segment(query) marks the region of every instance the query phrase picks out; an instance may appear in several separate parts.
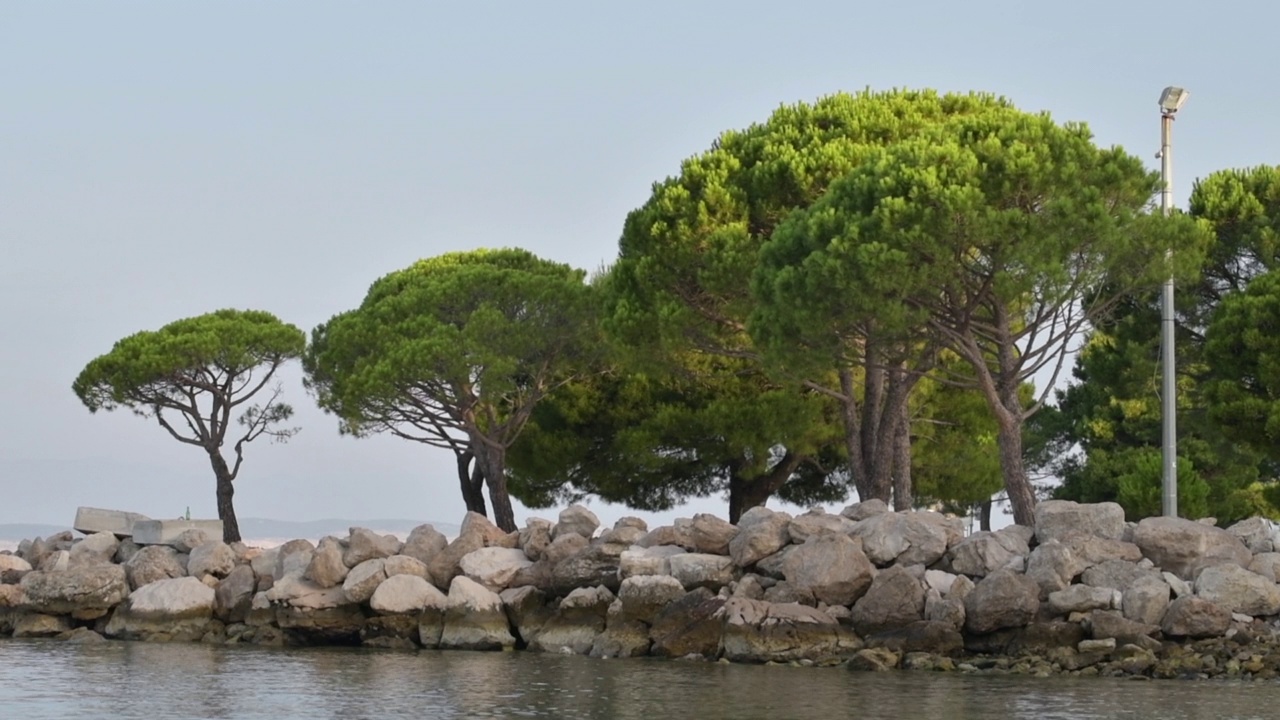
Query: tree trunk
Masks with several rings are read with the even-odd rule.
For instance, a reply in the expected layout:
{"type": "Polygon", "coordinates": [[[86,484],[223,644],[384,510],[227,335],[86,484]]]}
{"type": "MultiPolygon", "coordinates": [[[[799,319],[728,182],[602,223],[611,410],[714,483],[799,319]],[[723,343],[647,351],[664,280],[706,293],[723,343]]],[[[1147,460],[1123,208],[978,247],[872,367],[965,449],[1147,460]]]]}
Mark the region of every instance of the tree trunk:
{"type": "Polygon", "coordinates": [[[896,511],[902,512],[912,510],[914,503],[911,470],[911,455],[910,422],[908,416],[908,408],[904,402],[900,412],[894,443],[895,449],[893,467],[893,506],[896,511]]]}
{"type": "Polygon", "coordinates": [[[788,451],[767,473],[746,478],[736,470],[731,470],[729,482],[729,522],[736,525],[744,512],[756,507],[764,507],[767,501],[787,482],[804,459],[788,451]]]}
{"type": "Polygon", "coordinates": [[[858,403],[855,396],[852,370],[848,367],[839,369],[839,377],[843,398],[841,402],[841,409],[848,462],[854,485],[860,501],[870,500],[874,495],[864,456],[860,420],[858,414],[858,403]]]}
{"type": "Polygon", "coordinates": [[[481,467],[484,480],[488,487],[490,502],[494,512],[493,521],[503,532],[512,532],[518,529],[515,522],[513,509],[507,487],[505,472],[505,448],[494,447],[480,441],[473,444],[480,445],[472,449],[481,467]]]}
{"type": "Polygon", "coordinates": [[[993,504],[993,500],[989,498],[979,504],[979,531],[991,531],[991,515],[993,504]]]}
{"type": "Polygon", "coordinates": [[[483,492],[484,477],[477,462],[474,471],[471,467],[474,456],[469,452],[464,452],[456,455],[458,476],[465,505],[469,512],[475,512],[487,516],[487,510],[483,492]]]}
{"type": "Polygon", "coordinates": [[[1034,520],[1035,494],[1025,470],[1023,454],[1021,413],[1019,408],[1015,389],[1012,412],[1007,404],[997,412],[998,435],[997,439],[1004,482],[1016,524],[1026,526],[1033,526],[1034,520]]]}
{"type": "Polygon", "coordinates": [[[228,544],[242,541],[233,504],[234,488],[233,480],[230,469],[221,454],[216,448],[208,451],[212,467],[216,477],[216,494],[218,515],[223,524],[223,541],[228,544]]]}

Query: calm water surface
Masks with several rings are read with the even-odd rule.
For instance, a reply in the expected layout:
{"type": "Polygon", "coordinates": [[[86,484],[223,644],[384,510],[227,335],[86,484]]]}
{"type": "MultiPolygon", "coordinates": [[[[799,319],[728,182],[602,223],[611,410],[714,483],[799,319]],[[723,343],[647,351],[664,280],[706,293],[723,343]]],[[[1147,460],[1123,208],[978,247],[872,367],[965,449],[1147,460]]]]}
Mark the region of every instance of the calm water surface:
{"type": "Polygon", "coordinates": [[[521,653],[405,652],[350,649],[274,649],[128,643],[76,645],[50,641],[0,640],[0,719],[109,718],[116,720],[175,718],[545,718],[732,718],[736,720],[803,718],[1179,718],[1213,720],[1280,717],[1280,684],[1008,677],[926,673],[853,674],[840,668],[793,668],[645,660],[606,660],[521,653]]]}

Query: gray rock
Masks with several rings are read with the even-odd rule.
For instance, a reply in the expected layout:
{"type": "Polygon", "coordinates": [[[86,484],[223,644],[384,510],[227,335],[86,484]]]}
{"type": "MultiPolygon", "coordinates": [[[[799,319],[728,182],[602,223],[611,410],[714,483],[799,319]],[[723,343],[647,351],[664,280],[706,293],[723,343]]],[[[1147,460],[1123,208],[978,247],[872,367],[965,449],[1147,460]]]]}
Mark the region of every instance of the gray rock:
{"type": "MultiPolygon", "coordinates": [[[[789,545],[778,552],[757,562],[754,569],[756,574],[772,580],[785,580],[783,569],[787,556],[797,547],[789,545]]],[[[861,538],[853,538],[860,546],[861,538]]]]}
{"type": "Polygon", "coordinates": [[[14,620],[11,632],[14,638],[43,638],[54,637],[71,630],[71,619],[63,615],[51,615],[36,613],[22,613],[14,620]]]}
{"type": "Polygon", "coordinates": [[[978,532],[957,543],[949,552],[952,570],[973,577],[983,577],[1013,564],[1017,558],[1024,558],[1031,552],[1018,536],[1001,532],[978,532]]]}
{"type": "Polygon", "coordinates": [[[732,662],[770,662],[821,661],[850,655],[858,649],[857,641],[830,616],[815,609],[793,604],[776,604],[739,598],[728,599],[719,613],[724,620],[722,643],[724,657],[732,662]]]}
{"type": "Polygon", "coordinates": [[[553,565],[580,553],[590,545],[589,540],[575,533],[571,533],[557,538],[543,550],[541,559],[553,565]]]}
{"type": "Polygon", "coordinates": [[[422,578],[429,582],[433,581],[427,566],[415,557],[403,555],[394,555],[384,559],[383,568],[388,578],[398,575],[409,575],[422,578]]]}
{"type": "Polygon", "coordinates": [[[1072,613],[1083,613],[1098,609],[1109,609],[1112,604],[1112,590],[1108,588],[1085,585],[1072,585],[1062,590],[1051,592],[1048,596],[1048,606],[1051,612],[1056,615],[1068,615],[1072,613]]]}
{"type": "Polygon", "coordinates": [[[979,634],[991,633],[998,630],[1025,626],[1034,619],[1039,609],[1039,586],[1031,579],[1008,570],[996,570],[982,579],[964,599],[966,619],[965,627],[968,632],[979,634]]]}
{"type": "Polygon", "coordinates": [[[1140,644],[1144,642],[1143,638],[1149,637],[1160,630],[1159,625],[1149,625],[1124,618],[1118,611],[1100,609],[1092,611],[1089,617],[1089,625],[1091,637],[1095,639],[1115,638],[1118,644],[1140,644]]]}
{"type": "MultiPolygon", "coordinates": [[[[278,580],[291,573],[304,574],[310,564],[315,547],[310,541],[302,539],[295,539],[284,543],[275,550],[276,561],[271,573],[272,577],[278,580]]],[[[264,574],[256,567],[255,572],[260,575],[264,574]]]]}
{"type": "Polygon", "coordinates": [[[237,558],[230,546],[223,542],[219,541],[202,544],[192,550],[189,556],[187,567],[187,575],[199,579],[207,575],[217,578],[225,578],[235,567],[237,558]]]}
{"type": "Polygon", "coordinates": [[[1202,569],[1227,563],[1247,567],[1252,559],[1252,554],[1237,537],[1220,528],[1176,517],[1150,517],[1140,521],[1134,533],[1134,540],[1145,556],[1163,569],[1172,572],[1185,580],[1194,580],[1202,569]]]}
{"type": "Polygon", "coordinates": [[[596,639],[605,629],[607,614],[616,597],[606,588],[599,586],[592,588],[578,588],[569,593],[559,604],[557,611],[543,626],[529,645],[530,650],[544,652],[567,653],[586,655],[591,651],[596,639]]]}
{"type": "Polygon", "coordinates": [[[690,592],[663,610],[654,621],[650,633],[653,642],[650,652],[656,657],[679,658],[696,655],[711,659],[719,654],[723,623],[718,613],[725,603],[725,599],[714,597],[709,590],[702,588],[690,592]]]}
{"type": "Polygon", "coordinates": [[[533,564],[522,550],[496,547],[486,547],[474,551],[461,558],[460,567],[463,575],[479,583],[496,594],[510,586],[511,581],[519,571],[533,564]]]}
{"type": "Polygon", "coordinates": [[[501,597],[462,575],[452,579],[448,595],[439,647],[447,649],[491,650],[514,647],[515,639],[510,632],[501,597]]]}
{"type": "Polygon", "coordinates": [[[669,558],[674,555],[686,553],[683,549],[677,546],[655,546],[647,548],[638,547],[625,551],[620,555],[619,564],[619,577],[624,580],[629,577],[651,575],[671,575],[669,558]]]}
{"type": "Polygon", "coordinates": [[[215,586],[215,600],[214,613],[218,619],[229,623],[242,622],[247,618],[256,586],[256,579],[251,567],[247,565],[239,565],[215,586]]]}
{"type": "Polygon", "coordinates": [[[341,584],[346,578],[349,572],[349,568],[343,560],[344,550],[339,540],[333,537],[326,537],[321,539],[319,545],[313,553],[304,576],[320,587],[325,588],[334,587],[341,584]]]}
{"type": "Polygon", "coordinates": [[[676,578],[668,576],[647,575],[649,576],[635,576],[624,579],[621,584],[618,597],[621,602],[621,620],[638,620],[650,625],[662,610],[686,594],[686,590],[676,578]]]}
{"type": "Polygon", "coordinates": [[[841,515],[857,522],[879,514],[890,512],[888,505],[883,500],[874,499],[866,501],[852,504],[846,507],[841,511],[841,515]]]}
{"type": "Polygon", "coordinates": [[[936,590],[941,596],[945,596],[950,591],[958,576],[952,573],[940,570],[926,570],[924,576],[927,587],[936,590]]]}
{"type": "Polygon", "coordinates": [[[446,596],[421,576],[401,574],[388,578],[377,586],[369,601],[372,611],[382,615],[405,614],[419,614],[428,606],[443,607],[447,602],[446,596]]]}
{"type": "Polygon", "coordinates": [[[108,637],[131,638],[145,638],[152,635],[162,635],[177,639],[196,640],[203,635],[212,619],[216,603],[216,591],[194,577],[184,577],[157,581],[139,588],[112,616],[102,632],[108,637]]]}
{"type": "Polygon", "coordinates": [[[621,611],[621,601],[616,600],[607,613],[605,631],[595,638],[588,654],[594,658],[618,658],[635,657],[647,655],[650,644],[648,625],[640,621],[623,619],[621,611]]]}
{"type": "Polygon", "coordinates": [[[552,533],[554,525],[550,521],[540,518],[529,518],[524,528],[519,531],[517,547],[524,551],[527,558],[535,562],[542,559],[544,552],[553,540],[552,533]]]}
{"type": "Polygon", "coordinates": [[[72,545],[69,554],[69,560],[71,564],[86,564],[111,563],[120,543],[112,532],[100,532],[88,536],[72,545]]]}
{"type": "Polygon", "coordinates": [[[1160,625],[1171,600],[1171,587],[1160,577],[1146,576],[1137,579],[1131,586],[1123,590],[1122,609],[1125,618],[1149,625],[1160,625]]]}
{"type": "Polygon", "coordinates": [[[46,555],[45,555],[36,568],[39,572],[63,572],[71,567],[70,554],[68,550],[56,550],[46,555]]]}
{"type": "Polygon", "coordinates": [[[943,557],[954,538],[957,542],[962,535],[949,519],[937,513],[927,512],[906,512],[902,513],[877,513],[856,523],[853,534],[862,540],[864,551],[871,562],[880,567],[896,563],[906,565],[932,565],[943,557]]]}
{"type": "Polygon", "coordinates": [[[1120,540],[1124,533],[1125,521],[1124,510],[1119,504],[1112,502],[1092,504],[1081,504],[1066,500],[1045,500],[1037,504],[1034,513],[1034,530],[1036,538],[1040,543],[1074,534],[1082,534],[1120,540]]]}
{"type": "Polygon", "coordinates": [[[800,545],[806,542],[809,538],[827,535],[839,535],[846,536],[853,532],[856,526],[856,522],[841,515],[828,513],[821,508],[815,508],[793,518],[788,525],[788,532],[793,544],[800,545]]]}
{"type": "Polygon", "coordinates": [[[642,547],[649,547],[667,545],[678,546],[690,551],[694,547],[690,535],[691,521],[683,518],[683,522],[677,520],[676,524],[671,526],[661,526],[650,530],[638,544],[642,547]]]}
{"type": "Polygon", "coordinates": [[[852,621],[858,634],[867,635],[900,628],[925,618],[925,586],[916,575],[902,566],[895,565],[879,572],[864,595],[852,607],[852,621]]]}
{"type": "Polygon", "coordinates": [[[163,545],[145,546],[123,565],[130,588],[134,589],[158,580],[176,578],[186,576],[185,569],[178,563],[176,549],[163,545]]]}
{"type": "Polygon", "coordinates": [[[598,517],[583,505],[572,505],[559,513],[557,524],[552,532],[553,539],[569,533],[576,534],[588,539],[592,538],[600,525],[598,517]]]}
{"type": "Polygon", "coordinates": [[[25,594],[27,605],[36,612],[46,614],[71,614],[83,619],[93,619],[101,616],[129,596],[129,587],[124,569],[120,566],[107,564],[73,567],[61,572],[50,573],[37,570],[26,574],[19,584],[25,594]]]}
{"type": "Polygon", "coordinates": [[[1050,593],[1066,589],[1076,577],[1087,569],[1087,564],[1076,557],[1069,547],[1055,539],[1044,542],[1032,551],[1028,558],[1025,574],[1037,583],[1041,592],[1041,599],[1047,599],[1050,593]]]}
{"type": "MultiPolygon", "coordinates": [[[[122,565],[127,562],[144,547],[137,544],[131,538],[125,538],[120,541],[112,562],[122,565]]],[[[95,636],[102,637],[94,633],[95,636]]]]}
{"type": "Polygon", "coordinates": [[[220,538],[212,538],[206,530],[197,528],[193,528],[181,532],[171,544],[174,549],[181,553],[189,553],[196,548],[207,543],[220,538]]]}
{"type": "Polygon", "coordinates": [[[500,595],[510,627],[515,629],[517,637],[525,643],[532,641],[558,609],[558,605],[548,605],[545,594],[532,586],[505,589],[500,595]]]}
{"type": "Polygon", "coordinates": [[[1141,550],[1131,542],[1080,533],[1067,533],[1056,539],[1070,549],[1075,557],[1089,567],[1111,560],[1120,560],[1136,563],[1143,559],[1141,550]]]}
{"type": "Polygon", "coordinates": [[[943,597],[937,590],[931,589],[926,593],[925,610],[925,616],[926,620],[944,625],[958,631],[964,627],[965,613],[963,600],[955,597],[943,597]]]}
{"type": "Polygon", "coordinates": [[[815,535],[809,542],[795,547],[787,554],[782,564],[782,572],[786,581],[812,595],[816,600],[832,605],[851,605],[865,594],[873,584],[872,580],[875,570],[857,542],[842,534],[815,535]]]}
{"type": "Polygon", "coordinates": [[[348,568],[352,568],[370,559],[383,559],[400,553],[403,545],[399,539],[393,535],[379,535],[365,528],[353,527],[349,531],[349,536],[346,549],[343,555],[343,562],[348,568]]]}
{"type": "Polygon", "coordinates": [[[555,564],[551,576],[552,587],[556,595],[566,595],[575,589],[603,585],[612,591],[617,589],[620,583],[619,574],[620,556],[626,547],[612,544],[590,545],[577,553],[555,564]]]}
{"type": "Polygon", "coordinates": [[[765,589],[762,598],[766,602],[776,604],[797,604],[815,608],[819,603],[810,590],[799,587],[787,581],[780,581],[765,589]]]}
{"type": "Polygon", "coordinates": [[[738,569],[731,558],[726,556],[700,553],[685,553],[667,557],[670,573],[687,591],[700,587],[715,591],[732,583],[738,575],[738,569]]]}
{"type": "Polygon", "coordinates": [[[1269,553],[1276,549],[1273,543],[1273,539],[1277,531],[1277,524],[1267,518],[1253,517],[1241,521],[1227,528],[1227,532],[1239,539],[1248,549],[1252,554],[1269,553]]]}
{"type": "Polygon", "coordinates": [[[447,538],[430,524],[424,524],[416,527],[411,531],[399,553],[416,559],[425,565],[429,566],[436,555],[443,551],[448,544],[447,538]]]}
{"type": "Polygon", "coordinates": [[[1280,614],[1280,587],[1273,581],[1233,564],[1224,564],[1205,568],[1201,571],[1194,584],[1195,594],[1233,612],[1254,616],[1269,616],[1280,614]]]}
{"type": "Polygon", "coordinates": [[[350,569],[348,574],[342,585],[343,593],[348,603],[357,604],[366,602],[371,599],[378,586],[387,579],[384,558],[372,558],[361,563],[350,569]]]}
{"type": "Polygon", "coordinates": [[[724,520],[713,515],[704,513],[695,515],[688,527],[687,536],[693,552],[706,554],[729,555],[729,544],[738,533],[738,527],[724,520]]]}
{"type": "Polygon", "coordinates": [[[19,556],[15,555],[6,555],[0,554],[0,584],[17,584],[25,574],[33,570],[32,566],[26,560],[19,556]]]}
{"type": "Polygon", "coordinates": [[[1175,599],[1181,597],[1189,596],[1193,594],[1192,586],[1186,581],[1169,572],[1162,572],[1161,577],[1170,587],[1173,592],[1175,599]]]}
{"type": "Polygon", "coordinates": [[[898,653],[927,653],[937,656],[951,656],[959,654],[964,650],[964,640],[957,627],[948,622],[926,621],[914,622],[902,627],[880,632],[866,637],[866,646],[870,649],[882,648],[898,653]]]}
{"type": "Polygon", "coordinates": [[[777,552],[787,545],[790,539],[788,528],[791,517],[786,513],[771,511],[761,506],[745,512],[739,522],[739,530],[730,542],[729,550],[730,556],[738,567],[745,569],[749,568],[762,559],[777,552]]]}
{"type": "Polygon", "coordinates": [[[1095,587],[1109,588],[1122,591],[1136,582],[1139,578],[1148,577],[1159,577],[1159,573],[1153,570],[1144,568],[1134,563],[1117,560],[1109,560],[1088,569],[1082,574],[1081,580],[1084,584],[1095,587]]]}
{"type": "Polygon", "coordinates": [[[1188,596],[1175,599],[1170,605],[1161,624],[1161,629],[1164,634],[1171,637],[1198,639],[1223,636],[1229,628],[1232,620],[1230,610],[1202,597],[1188,596]]]}

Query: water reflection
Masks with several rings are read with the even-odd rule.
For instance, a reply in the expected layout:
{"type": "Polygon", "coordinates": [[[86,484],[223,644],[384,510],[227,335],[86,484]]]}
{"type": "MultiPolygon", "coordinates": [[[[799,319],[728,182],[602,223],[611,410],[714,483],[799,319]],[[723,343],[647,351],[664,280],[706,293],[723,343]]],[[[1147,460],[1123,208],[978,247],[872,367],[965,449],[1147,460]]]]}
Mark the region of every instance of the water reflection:
{"type": "Polygon", "coordinates": [[[373,651],[344,648],[288,650],[132,643],[73,645],[47,641],[0,640],[0,718],[102,718],[155,720],[168,717],[265,719],[425,717],[438,718],[564,718],[638,720],[655,716],[750,719],[808,717],[907,718],[1034,718],[1063,719],[1164,717],[1197,720],[1273,717],[1280,702],[1280,685],[1274,684],[970,676],[934,673],[853,674],[841,669],[773,667],[649,660],[607,660],[520,653],[373,651]]]}

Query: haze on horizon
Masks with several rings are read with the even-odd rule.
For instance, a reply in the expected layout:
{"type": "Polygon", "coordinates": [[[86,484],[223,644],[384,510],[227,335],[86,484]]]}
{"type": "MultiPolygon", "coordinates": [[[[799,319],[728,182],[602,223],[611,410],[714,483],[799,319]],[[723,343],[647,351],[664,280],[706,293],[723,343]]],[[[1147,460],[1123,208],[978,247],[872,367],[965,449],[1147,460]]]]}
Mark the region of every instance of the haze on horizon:
{"type": "MultiPolygon", "coordinates": [[[[648,2],[634,10],[580,2],[449,7],[426,3],[242,2],[10,2],[0,7],[0,229],[0,523],[69,523],[79,505],[135,510],[155,517],[216,516],[213,479],[205,458],[129,412],[89,414],[69,389],[79,369],[125,335],[224,307],[265,309],[306,330],[359,302],[372,280],[424,257],[480,247],[515,246],[592,271],[613,260],[623,220],[682,159],[706,149],[720,132],[762,121],[779,105],[862,88],[922,87],[1003,94],[1022,107],[1089,123],[1101,145],[1119,144],[1156,166],[1159,90],[1174,83],[1192,91],[1175,129],[1176,202],[1184,204],[1194,179],[1223,168],[1280,163],[1280,99],[1269,92],[1280,6],[1225,0],[1214,5],[1178,0],[1159,7],[1091,0],[1067,5],[1000,1],[883,3],[648,2]]],[[[449,454],[392,438],[346,439],[304,392],[296,366],[283,379],[303,433],[286,445],[249,445],[235,498],[239,516],[301,520],[334,517],[459,521],[464,510],[449,454]]],[[[722,498],[708,498],[660,515],[591,503],[604,523],[632,513],[659,523],[696,512],[726,513],[722,498]]],[[[557,512],[517,510],[517,520],[557,512]]]]}

